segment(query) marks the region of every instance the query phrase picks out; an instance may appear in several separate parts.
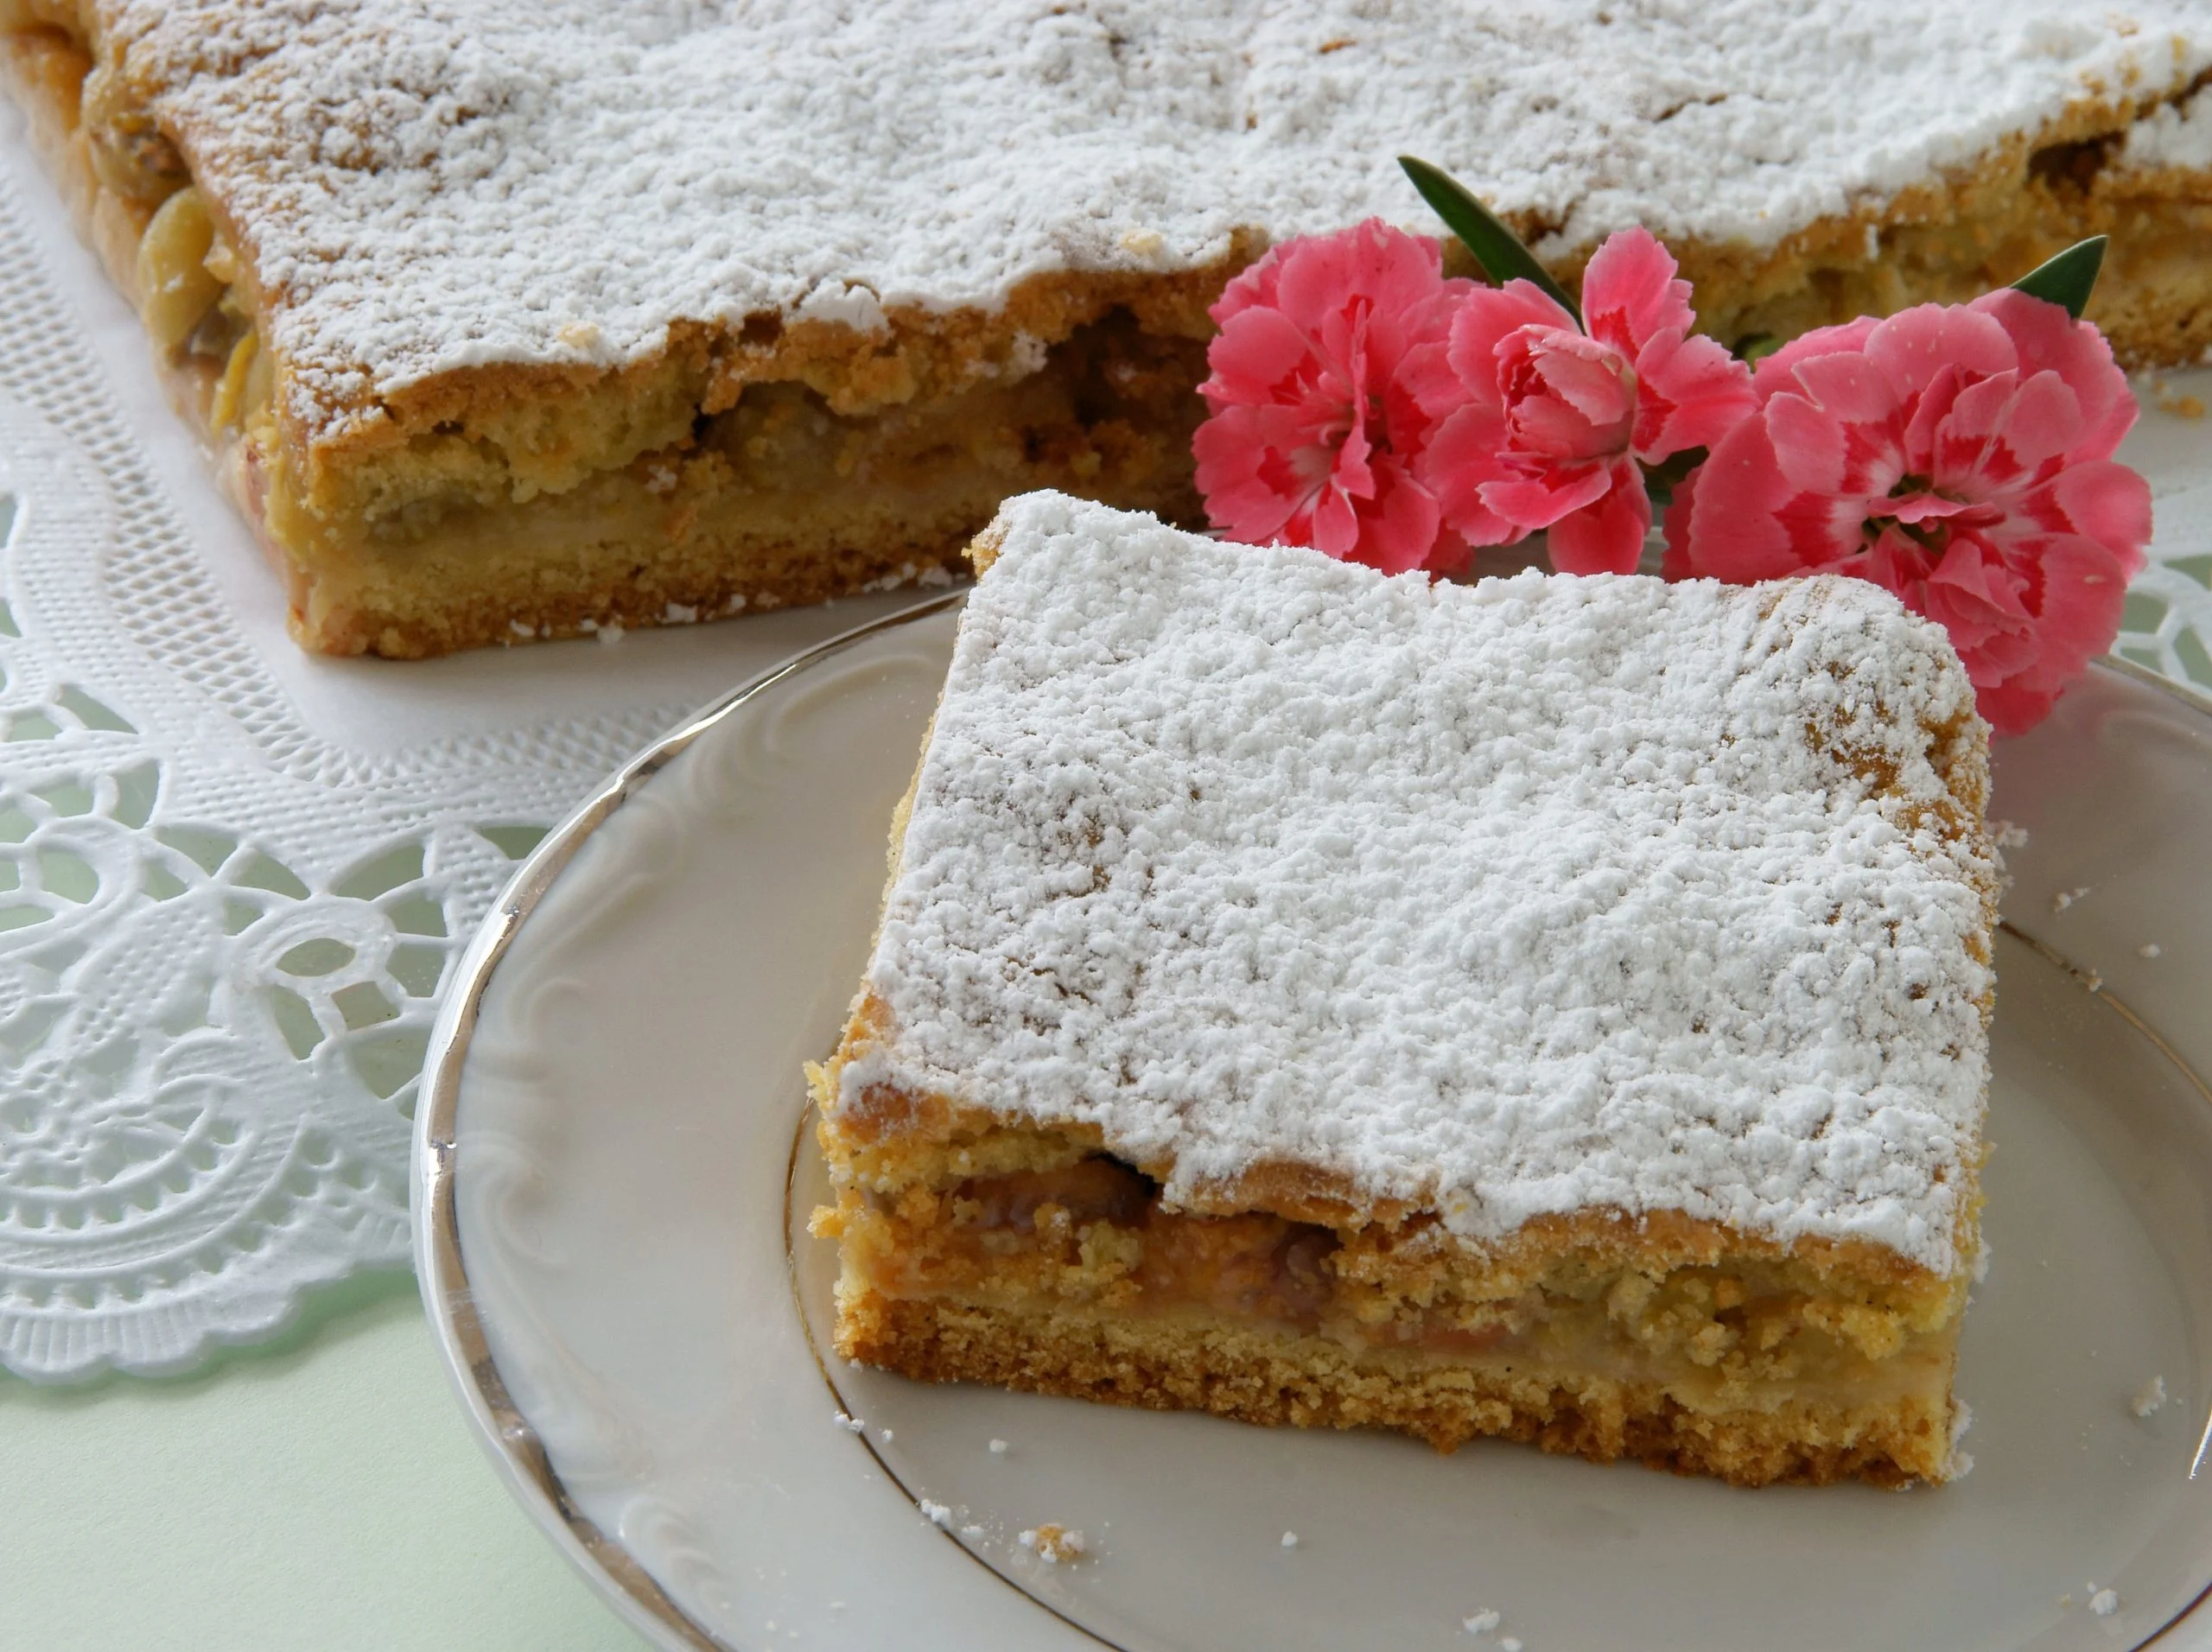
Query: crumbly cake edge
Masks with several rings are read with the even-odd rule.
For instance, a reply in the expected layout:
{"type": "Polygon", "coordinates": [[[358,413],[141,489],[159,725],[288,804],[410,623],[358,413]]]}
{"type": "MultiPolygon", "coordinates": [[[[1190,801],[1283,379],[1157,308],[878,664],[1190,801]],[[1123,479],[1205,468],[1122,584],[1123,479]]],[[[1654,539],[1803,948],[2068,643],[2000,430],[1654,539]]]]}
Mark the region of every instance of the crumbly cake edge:
{"type": "Polygon", "coordinates": [[[1196,1410],[1259,1425],[1382,1428],[1413,1435],[1446,1452],[1479,1436],[1533,1443],[1548,1452],[1609,1464],[1625,1457],[1681,1474],[1713,1476],[1739,1486],[1833,1483],[1856,1478],[1887,1487],[1955,1477],[1956,1401],[1936,1417],[1907,1401],[1853,1411],[1831,1405],[1698,1414],[1671,1400],[1659,1385],[1604,1378],[1502,1380],[1446,1363],[1392,1370],[1358,1364],[1337,1344],[1228,1324],[1200,1327],[1048,1309],[1033,1312],[937,1300],[894,1301],[865,1292],[841,1299],[836,1340],[840,1356],[924,1382],[972,1381],[1009,1388],[1159,1410],[1196,1410]]]}

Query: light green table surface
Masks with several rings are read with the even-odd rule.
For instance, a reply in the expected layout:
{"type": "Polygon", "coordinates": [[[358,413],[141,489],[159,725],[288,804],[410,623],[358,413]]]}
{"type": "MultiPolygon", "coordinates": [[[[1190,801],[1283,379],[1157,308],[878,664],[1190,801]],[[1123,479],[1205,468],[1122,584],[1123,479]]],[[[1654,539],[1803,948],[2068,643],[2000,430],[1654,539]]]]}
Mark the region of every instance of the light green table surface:
{"type": "Polygon", "coordinates": [[[416,1648],[466,1652],[637,1652],[642,1642],[598,1601],[512,1501],[470,1435],[449,1390],[410,1275],[359,1280],[325,1295],[276,1343],[229,1356],[200,1376],[174,1382],[109,1380],[86,1388],[53,1391],[0,1376],[0,1648],[48,1652],[400,1652],[416,1648]]]}

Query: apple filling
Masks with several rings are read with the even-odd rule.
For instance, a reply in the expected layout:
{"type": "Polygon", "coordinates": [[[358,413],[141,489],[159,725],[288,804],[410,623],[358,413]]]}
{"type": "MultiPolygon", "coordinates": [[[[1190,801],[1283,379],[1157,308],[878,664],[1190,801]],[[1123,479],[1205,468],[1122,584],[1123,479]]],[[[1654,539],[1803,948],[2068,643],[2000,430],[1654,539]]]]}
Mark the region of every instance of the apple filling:
{"type": "Polygon", "coordinates": [[[850,1191],[832,1220],[843,1237],[849,1279],[889,1299],[953,1301],[1004,1308],[1035,1306],[1269,1328],[1287,1337],[1325,1337],[1365,1363],[1420,1363],[1656,1386],[1691,1411],[1762,1409],[1786,1402],[1862,1405],[1947,1395],[1958,1318],[1955,1293],[1897,1290],[1871,1281],[1820,1276],[1787,1256],[1743,1255],[1654,1273],[1568,1250],[1532,1278],[1502,1277],[1471,1257],[1432,1219],[1344,1231],[1264,1213],[1202,1217],[1165,1208],[1156,1183],[1112,1157],[1095,1153],[1065,1167],[971,1179],[942,1191],[850,1191]]]}

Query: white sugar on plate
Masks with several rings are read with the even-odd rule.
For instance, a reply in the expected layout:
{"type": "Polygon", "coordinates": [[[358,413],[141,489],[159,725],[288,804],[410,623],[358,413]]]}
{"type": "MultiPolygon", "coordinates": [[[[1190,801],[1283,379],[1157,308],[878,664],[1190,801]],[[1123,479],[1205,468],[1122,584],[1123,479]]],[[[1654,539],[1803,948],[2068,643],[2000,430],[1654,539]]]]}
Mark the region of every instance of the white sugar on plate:
{"type": "Polygon", "coordinates": [[[1866,581],[1807,580],[1755,589],[1637,579],[1390,580],[1301,549],[1230,546],[1103,507],[1039,493],[1005,507],[999,556],[969,602],[866,983],[889,1009],[889,1034],[843,1067],[844,1101],[880,1084],[959,1096],[1006,1115],[1098,1128],[1109,1149],[1159,1174],[1173,1203],[1264,1161],[1310,1164],[1372,1198],[1433,1206],[1459,1234],[1497,1237],[1548,1211],[1679,1210],[1777,1236],[1866,1237],[1947,1272],[1983,1105],[1986,848],[1978,836],[1941,841],[1912,812],[1948,797],[1919,729],[1971,718],[1972,690],[1942,633],[1866,581]],[[1895,776],[1893,796],[1873,797],[1804,738],[1809,723],[1895,776]]]}

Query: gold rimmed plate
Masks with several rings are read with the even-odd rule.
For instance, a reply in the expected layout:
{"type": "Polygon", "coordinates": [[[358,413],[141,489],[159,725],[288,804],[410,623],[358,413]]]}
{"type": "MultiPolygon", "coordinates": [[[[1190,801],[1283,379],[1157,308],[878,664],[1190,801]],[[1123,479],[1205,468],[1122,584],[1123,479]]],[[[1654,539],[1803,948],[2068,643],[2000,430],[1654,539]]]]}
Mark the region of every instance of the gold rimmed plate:
{"type": "Polygon", "coordinates": [[[1465,1649],[1516,1637],[1531,1652],[1681,1649],[2212,1649],[2212,1097],[2197,1075],[2212,1071],[2212,708],[2140,673],[2101,665],[2035,734],[1999,747],[1995,812],[2026,835],[2009,853],[1986,1183],[1993,1262],[1967,1318],[1959,1381],[1976,1469],[1943,1490],[1734,1489],[1482,1442],[1447,1458],[1397,1437],[1275,1430],[896,1379],[845,1367],[827,1350],[831,1255],[804,1230],[823,1181],[805,1130],[801,1065],[833,1043],[866,952],[883,875],[887,828],[942,681],[959,599],[949,596],[847,635],[744,689],[650,751],[539,848],[469,950],[438,1029],[419,1127],[416,1261],[461,1401],[518,1497],[631,1623],[664,1648],[1465,1649]],[[1020,1537],[1047,1522],[1084,1531],[1085,1557],[1053,1566],[1020,1537]]]}

